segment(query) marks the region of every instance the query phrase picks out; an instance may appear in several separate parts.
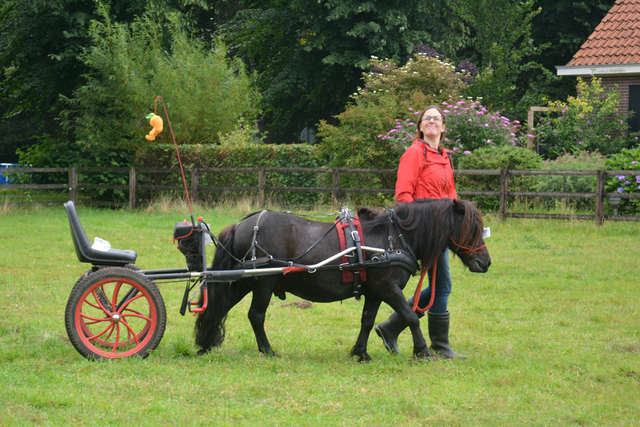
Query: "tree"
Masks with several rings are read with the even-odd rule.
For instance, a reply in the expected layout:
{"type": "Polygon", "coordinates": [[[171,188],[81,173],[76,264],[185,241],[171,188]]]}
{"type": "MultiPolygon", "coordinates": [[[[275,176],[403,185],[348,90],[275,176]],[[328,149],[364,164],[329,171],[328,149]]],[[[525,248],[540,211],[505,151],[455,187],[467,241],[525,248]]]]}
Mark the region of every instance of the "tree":
{"type": "Polygon", "coordinates": [[[361,83],[362,72],[368,69],[370,56],[389,59],[399,64],[406,62],[416,44],[434,42],[431,33],[448,23],[443,1],[429,3],[424,1],[376,0],[365,2],[353,0],[329,1],[307,0],[255,1],[239,12],[232,21],[222,26],[221,31],[233,54],[242,58],[250,70],[257,72],[257,83],[263,95],[263,107],[266,121],[270,124],[270,132],[276,141],[288,143],[296,140],[303,127],[317,123],[321,119],[329,120],[343,109],[350,96],[361,83]]]}
{"type": "MultiPolygon", "coordinates": [[[[243,118],[251,122],[255,116],[256,97],[241,61],[227,61],[225,47],[219,43],[211,50],[207,50],[200,41],[191,40],[181,26],[179,16],[175,14],[170,17],[170,25],[163,26],[146,13],[129,25],[111,22],[105,12],[103,22],[93,21],[90,32],[93,38],[93,47],[80,57],[91,72],[86,74],[87,83],[76,90],[71,98],[65,98],[69,107],[65,112],[65,125],[74,131],[78,142],[86,148],[98,151],[115,149],[132,150],[145,142],[144,136],[151,128],[138,125],[147,112],[147,107],[158,95],[162,95],[173,123],[171,128],[165,122],[165,131],[158,137],[160,141],[171,142],[172,130],[179,142],[216,142],[220,136],[236,129],[239,120],[243,118]]],[[[158,105],[157,114],[164,116],[162,105],[158,105]]]]}
{"type": "MultiPolygon", "coordinates": [[[[542,10],[532,21],[531,35],[536,46],[547,46],[535,55],[535,60],[556,75],[556,65],[566,65],[587,39],[614,4],[616,0],[597,0],[587,1],[565,0],[536,0],[534,7],[538,7],[542,10]]],[[[575,79],[565,77],[557,80],[548,90],[549,98],[557,100],[564,99],[568,96],[577,94],[576,90],[575,79]]]]}
{"type": "Polygon", "coordinates": [[[466,93],[472,96],[481,98],[484,105],[493,110],[502,110],[507,117],[524,119],[529,105],[539,102],[555,78],[549,71],[533,60],[540,50],[531,37],[532,20],[540,13],[540,9],[534,9],[535,0],[521,0],[514,2],[510,0],[450,0],[451,7],[464,23],[468,37],[461,51],[467,55],[467,59],[478,64],[481,71],[466,93]]]}
{"type": "MultiPolygon", "coordinates": [[[[69,97],[78,86],[84,83],[82,75],[88,71],[78,56],[92,43],[89,28],[91,20],[100,19],[97,9],[99,3],[93,0],[4,0],[0,6],[0,154],[2,160],[17,160],[15,153],[17,147],[33,144],[45,135],[64,139],[73,138],[60,128],[59,114],[63,107],[59,95],[69,97]]],[[[101,0],[109,9],[112,22],[132,22],[135,17],[149,10],[163,13],[167,10],[184,10],[186,20],[198,10],[204,8],[202,1],[182,0],[101,0]]]]}

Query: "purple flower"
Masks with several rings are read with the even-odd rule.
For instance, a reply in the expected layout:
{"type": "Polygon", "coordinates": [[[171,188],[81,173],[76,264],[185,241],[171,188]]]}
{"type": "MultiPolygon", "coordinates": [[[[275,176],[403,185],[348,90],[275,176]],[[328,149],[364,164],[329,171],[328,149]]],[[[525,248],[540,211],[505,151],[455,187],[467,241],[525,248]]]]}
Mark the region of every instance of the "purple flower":
{"type": "Polygon", "coordinates": [[[380,134],[382,135],[378,135],[378,138],[384,138],[384,135],[380,134]]]}
{"type": "Polygon", "coordinates": [[[446,114],[449,114],[451,112],[448,110],[444,110],[442,111],[446,114]]]}
{"type": "Polygon", "coordinates": [[[489,138],[487,141],[487,144],[490,144],[491,142],[491,141],[489,138]]]}
{"type": "Polygon", "coordinates": [[[471,151],[464,151],[463,153],[466,155],[470,155],[471,153],[471,151]]]}
{"type": "Polygon", "coordinates": [[[412,126],[416,125],[415,124],[411,122],[407,125],[412,126]]]}
{"type": "Polygon", "coordinates": [[[527,137],[530,138],[534,138],[534,135],[528,134],[527,137]]]}
{"type": "Polygon", "coordinates": [[[617,175],[616,178],[620,180],[618,181],[625,181],[626,179],[627,178],[623,175],[617,175]]]}
{"type": "Polygon", "coordinates": [[[414,111],[414,109],[410,107],[407,109],[410,111],[414,111]]]}
{"type": "Polygon", "coordinates": [[[627,181],[625,181],[624,184],[627,185],[631,184],[631,182],[627,181]]]}
{"type": "Polygon", "coordinates": [[[636,161],[632,161],[631,164],[635,164],[638,162],[636,161]]]}
{"type": "Polygon", "coordinates": [[[623,187],[619,187],[617,190],[618,193],[622,193],[624,190],[624,188],[623,187]]]}

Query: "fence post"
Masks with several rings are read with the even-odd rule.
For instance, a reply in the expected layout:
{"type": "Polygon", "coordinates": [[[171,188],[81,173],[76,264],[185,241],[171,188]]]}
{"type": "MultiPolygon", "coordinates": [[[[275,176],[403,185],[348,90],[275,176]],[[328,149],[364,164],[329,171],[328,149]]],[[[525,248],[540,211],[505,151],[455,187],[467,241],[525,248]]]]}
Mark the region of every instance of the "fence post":
{"type": "Polygon", "coordinates": [[[508,170],[502,169],[500,172],[500,201],[499,216],[501,220],[505,220],[507,215],[507,210],[508,200],[507,196],[508,190],[508,170]]]}
{"type": "Polygon", "coordinates": [[[77,204],[77,196],[78,176],[77,167],[70,167],[69,170],[68,186],[69,188],[69,201],[71,201],[75,204],[77,204]]]}
{"type": "Polygon", "coordinates": [[[194,167],[191,172],[191,198],[192,202],[196,203],[198,199],[198,168],[194,167]]]}
{"type": "Polygon", "coordinates": [[[129,175],[129,209],[135,209],[136,205],[135,201],[136,197],[136,169],[134,168],[130,168],[129,175]]]}
{"type": "Polygon", "coordinates": [[[264,203],[264,190],[266,183],[266,174],[265,167],[261,167],[259,170],[258,195],[258,204],[261,208],[262,207],[264,203]]]}
{"type": "Polygon", "coordinates": [[[603,225],[604,217],[604,198],[605,170],[597,170],[596,197],[596,223],[599,227],[603,225]]]}
{"type": "Polygon", "coordinates": [[[332,205],[334,206],[338,206],[339,202],[339,194],[340,182],[339,169],[335,168],[337,169],[333,169],[332,184],[333,188],[332,201],[332,205]]]}

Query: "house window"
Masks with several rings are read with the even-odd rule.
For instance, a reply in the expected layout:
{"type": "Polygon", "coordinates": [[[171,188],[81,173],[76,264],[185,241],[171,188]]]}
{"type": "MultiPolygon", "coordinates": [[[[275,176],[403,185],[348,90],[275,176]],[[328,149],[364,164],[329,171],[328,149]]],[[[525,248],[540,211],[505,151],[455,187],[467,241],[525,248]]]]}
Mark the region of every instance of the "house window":
{"type": "Polygon", "coordinates": [[[633,118],[632,116],[629,120],[630,129],[632,132],[636,132],[640,131],[640,85],[629,85],[629,112],[634,111],[633,118]]]}

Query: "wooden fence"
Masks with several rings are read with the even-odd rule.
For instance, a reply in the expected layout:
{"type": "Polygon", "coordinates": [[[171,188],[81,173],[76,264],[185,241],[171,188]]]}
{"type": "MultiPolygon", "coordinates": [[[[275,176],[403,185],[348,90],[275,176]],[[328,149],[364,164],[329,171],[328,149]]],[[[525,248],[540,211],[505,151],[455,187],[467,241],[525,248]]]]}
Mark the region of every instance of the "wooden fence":
{"type": "MultiPolygon", "coordinates": [[[[605,219],[616,221],[640,221],[640,217],[618,216],[604,216],[605,198],[640,199],[640,193],[604,193],[605,177],[618,175],[635,176],[640,175],[640,170],[634,171],[627,170],[609,171],[604,170],[584,171],[516,170],[456,170],[455,175],[499,176],[500,185],[498,191],[457,191],[460,197],[478,196],[499,196],[500,204],[498,213],[500,217],[570,219],[595,220],[600,226],[605,219]],[[570,193],[509,191],[509,176],[538,176],[541,175],[568,176],[596,176],[596,191],[592,193],[570,193]],[[523,213],[508,212],[508,197],[575,198],[595,198],[595,215],[574,215],[523,213]]],[[[339,205],[341,194],[394,194],[394,189],[340,187],[340,174],[396,175],[397,169],[376,170],[366,169],[290,168],[256,167],[254,168],[195,168],[185,169],[191,199],[196,202],[199,194],[205,192],[216,192],[243,191],[256,192],[259,206],[263,205],[265,198],[265,192],[282,192],[305,193],[314,192],[331,193],[334,206],[339,205]],[[304,187],[266,186],[266,173],[280,173],[299,173],[332,174],[332,187],[304,187]],[[206,173],[258,173],[258,186],[199,186],[199,176],[206,173]]],[[[166,186],[140,184],[136,181],[138,174],[149,173],[159,174],[180,173],[180,169],[123,168],[19,168],[5,169],[0,172],[15,174],[67,173],[68,178],[66,183],[58,184],[0,184],[0,190],[23,190],[27,189],[48,190],[62,190],[68,192],[68,199],[77,203],[79,192],[91,189],[127,190],[129,197],[129,208],[134,209],[136,205],[136,192],[142,190],[167,191],[184,191],[184,185],[166,186]],[[78,179],[79,173],[115,173],[128,174],[128,185],[102,185],[81,183],[78,179]]]]}

